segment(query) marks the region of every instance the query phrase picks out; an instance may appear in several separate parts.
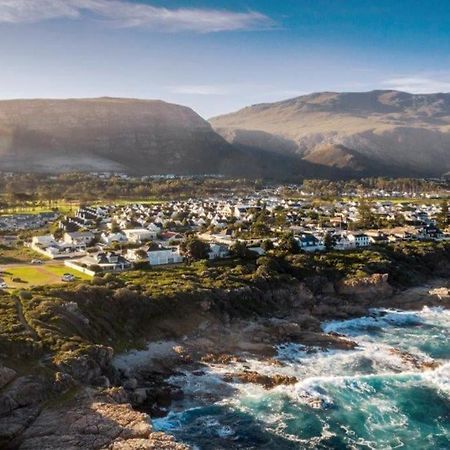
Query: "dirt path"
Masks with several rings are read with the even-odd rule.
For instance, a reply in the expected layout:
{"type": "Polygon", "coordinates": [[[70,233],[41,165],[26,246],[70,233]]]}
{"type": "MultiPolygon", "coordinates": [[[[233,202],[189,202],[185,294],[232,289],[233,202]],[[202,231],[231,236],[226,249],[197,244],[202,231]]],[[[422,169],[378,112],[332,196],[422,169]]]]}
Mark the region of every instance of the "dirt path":
{"type": "Polygon", "coordinates": [[[29,324],[25,318],[24,314],[23,313],[23,306],[19,298],[14,296],[14,300],[16,305],[17,313],[19,320],[28,332],[35,340],[39,340],[39,337],[35,331],[29,324]]]}

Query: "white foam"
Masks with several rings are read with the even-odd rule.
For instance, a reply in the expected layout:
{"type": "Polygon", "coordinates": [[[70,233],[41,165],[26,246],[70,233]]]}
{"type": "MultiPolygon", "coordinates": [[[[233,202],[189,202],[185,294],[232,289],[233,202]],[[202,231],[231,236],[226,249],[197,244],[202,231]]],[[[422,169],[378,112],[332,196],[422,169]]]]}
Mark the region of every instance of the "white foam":
{"type": "Polygon", "coordinates": [[[142,367],[149,363],[153,360],[175,355],[174,348],[176,345],[176,341],[163,341],[159,342],[150,342],[144,350],[133,350],[119,354],[113,358],[113,364],[116,368],[124,370],[142,367]]]}

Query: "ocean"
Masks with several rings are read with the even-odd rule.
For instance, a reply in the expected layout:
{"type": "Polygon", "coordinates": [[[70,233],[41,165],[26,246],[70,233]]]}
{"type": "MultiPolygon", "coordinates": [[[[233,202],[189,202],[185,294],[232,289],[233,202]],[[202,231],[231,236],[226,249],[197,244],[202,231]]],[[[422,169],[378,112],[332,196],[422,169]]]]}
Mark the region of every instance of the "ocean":
{"type": "Polygon", "coordinates": [[[186,371],[172,377],[171,382],[180,386],[185,391],[185,398],[174,404],[167,417],[153,420],[154,428],[174,435],[178,441],[186,443],[199,450],[240,449],[409,449],[427,450],[450,449],[450,311],[438,308],[425,308],[420,311],[372,310],[367,317],[323,323],[323,331],[343,334],[359,344],[354,350],[323,350],[290,343],[278,345],[276,359],[280,364],[252,359],[228,365],[211,364],[200,371],[186,371]],[[248,370],[268,375],[281,374],[297,377],[298,383],[279,386],[269,390],[258,385],[223,381],[223,374],[248,370]]]}

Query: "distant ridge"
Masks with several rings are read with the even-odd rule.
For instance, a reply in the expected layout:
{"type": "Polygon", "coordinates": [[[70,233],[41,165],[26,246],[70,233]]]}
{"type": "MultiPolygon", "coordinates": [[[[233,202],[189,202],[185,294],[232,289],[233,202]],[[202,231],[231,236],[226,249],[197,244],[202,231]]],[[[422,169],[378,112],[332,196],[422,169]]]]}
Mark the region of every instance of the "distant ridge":
{"type": "Polygon", "coordinates": [[[79,171],[117,171],[135,175],[171,174],[188,175],[212,174],[268,178],[293,181],[308,177],[339,178],[377,175],[408,176],[438,176],[450,171],[450,94],[415,95],[394,91],[374,91],[363,93],[318,93],[279,102],[251,106],[234,113],[214,118],[208,123],[190,108],[161,101],[117,98],[72,99],[62,100],[41,99],[0,101],[0,171],[58,172],[79,171]]]}
{"type": "Polygon", "coordinates": [[[269,151],[293,153],[308,161],[357,173],[371,174],[416,175],[440,175],[450,170],[450,94],[444,93],[416,95],[392,90],[376,90],[369,92],[320,92],[278,102],[254,105],[233,113],[209,119],[214,129],[235,145],[242,144],[256,148],[262,147],[269,151]]]}

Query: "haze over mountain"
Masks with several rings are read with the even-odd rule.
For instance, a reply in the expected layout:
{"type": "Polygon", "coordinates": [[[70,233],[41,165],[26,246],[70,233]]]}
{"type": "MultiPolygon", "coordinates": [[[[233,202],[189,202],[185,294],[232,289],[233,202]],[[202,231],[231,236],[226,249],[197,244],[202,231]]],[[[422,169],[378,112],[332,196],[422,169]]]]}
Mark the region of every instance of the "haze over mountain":
{"type": "Polygon", "coordinates": [[[82,171],[118,171],[138,175],[165,174],[217,174],[297,180],[303,177],[324,177],[335,178],[352,176],[391,175],[417,176],[442,175],[450,170],[450,94],[415,95],[394,91],[374,91],[363,93],[317,93],[271,104],[255,105],[227,115],[214,118],[209,123],[189,108],[161,101],[111,98],[55,100],[18,100],[0,101],[0,170],[47,172],[82,171]]]}
{"type": "Polygon", "coordinates": [[[181,167],[188,172],[205,170],[204,152],[208,152],[210,160],[221,168],[232,151],[232,147],[213,131],[207,122],[188,108],[159,101],[149,101],[107,98],[95,99],[65,100],[17,100],[0,102],[0,160],[3,169],[57,172],[69,170],[129,171],[139,173],[159,173],[164,172],[177,173],[181,167]]]}
{"type": "Polygon", "coordinates": [[[291,154],[275,155],[263,149],[234,147],[212,129],[210,124],[189,108],[160,101],[112,98],[92,99],[44,100],[20,100],[0,101],[0,169],[8,171],[55,172],[74,171],[116,171],[139,175],[164,174],[222,174],[236,176],[268,177],[333,176],[329,169],[299,159],[291,154]]]}
{"type": "Polygon", "coordinates": [[[233,145],[265,149],[269,151],[294,154],[312,163],[348,170],[357,174],[440,175],[450,170],[450,94],[415,95],[404,92],[379,90],[369,92],[349,93],[322,92],[273,103],[250,106],[234,113],[212,118],[209,123],[233,145]]]}

